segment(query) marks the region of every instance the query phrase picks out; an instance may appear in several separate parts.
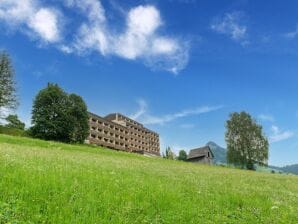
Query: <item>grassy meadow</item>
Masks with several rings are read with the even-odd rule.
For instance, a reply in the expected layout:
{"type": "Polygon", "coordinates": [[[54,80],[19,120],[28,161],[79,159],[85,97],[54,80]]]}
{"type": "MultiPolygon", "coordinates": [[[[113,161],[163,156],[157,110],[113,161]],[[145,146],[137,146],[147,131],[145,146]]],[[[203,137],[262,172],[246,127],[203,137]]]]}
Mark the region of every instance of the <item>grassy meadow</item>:
{"type": "Polygon", "coordinates": [[[209,223],[266,223],[270,224],[279,223],[298,223],[298,176],[270,174],[204,165],[193,164],[176,161],[170,161],[159,158],[151,158],[123,152],[118,152],[97,147],[69,145],[26,138],[0,135],[0,223],[101,223],[209,223]]]}

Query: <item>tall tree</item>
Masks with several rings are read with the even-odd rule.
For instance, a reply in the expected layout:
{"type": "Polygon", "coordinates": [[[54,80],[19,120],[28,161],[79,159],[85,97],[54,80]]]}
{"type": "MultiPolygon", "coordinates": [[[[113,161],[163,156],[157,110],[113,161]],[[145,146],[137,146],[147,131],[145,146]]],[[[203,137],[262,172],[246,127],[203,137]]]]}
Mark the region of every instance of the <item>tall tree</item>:
{"type": "Polygon", "coordinates": [[[245,167],[248,169],[254,169],[254,164],[267,165],[268,155],[268,150],[269,144],[267,139],[264,135],[262,131],[262,126],[256,123],[256,122],[247,112],[235,113],[230,114],[230,119],[226,123],[226,131],[225,138],[227,145],[227,155],[228,163],[239,165],[244,168],[245,167]]]}
{"type": "Polygon", "coordinates": [[[31,129],[32,136],[42,139],[60,141],[64,142],[83,143],[87,136],[89,128],[88,123],[88,117],[87,106],[81,97],[74,94],[69,95],[65,92],[56,84],[49,84],[46,88],[41,90],[37,95],[33,103],[32,120],[33,127],[31,129]]]}
{"type": "Polygon", "coordinates": [[[11,109],[15,109],[17,105],[17,101],[16,92],[15,82],[14,78],[15,74],[12,64],[11,60],[8,54],[4,52],[3,52],[1,53],[0,54],[0,116],[2,111],[2,114],[4,109],[4,108],[11,109]]]}
{"type": "Polygon", "coordinates": [[[21,122],[18,117],[17,115],[10,115],[8,116],[4,119],[8,122],[7,123],[5,126],[9,128],[13,128],[23,130],[25,129],[25,123],[21,122]]]}
{"type": "Polygon", "coordinates": [[[68,142],[70,137],[69,129],[71,129],[71,125],[72,119],[68,115],[68,107],[69,103],[67,94],[56,84],[48,84],[47,88],[41,90],[37,95],[35,99],[33,104],[32,117],[32,124],[33,126],[31,130],[33,136],[42,139],[59,141],[68,142]]]}
{"type": "Polygon", "coordinates": [[[187,154],[185,150],[181,150],[180,149],[179,154],[177,159],[182,161],[186,161],[187,159],[187,154]]]}
{"type": "Polygon", "coordinates": [[[73,128],[71,135],[71,142],[79,143],[83,143],[84,141],[87,137],[89,133],[88,116],[87,106],[81,97],[75,94],[70,94],[69,97],[69,101],[70,105],[69,110],[69,116],[70,116],[72,120],[73,128]]]}
{"type": "Polygon", "coordinates": [[[174,160],[176,156],[175,155],[175,154],[171,149],[170,147],[167,147],[165,151],[165,153],[163,153],[163,158],[167,159],[174,160]]]}

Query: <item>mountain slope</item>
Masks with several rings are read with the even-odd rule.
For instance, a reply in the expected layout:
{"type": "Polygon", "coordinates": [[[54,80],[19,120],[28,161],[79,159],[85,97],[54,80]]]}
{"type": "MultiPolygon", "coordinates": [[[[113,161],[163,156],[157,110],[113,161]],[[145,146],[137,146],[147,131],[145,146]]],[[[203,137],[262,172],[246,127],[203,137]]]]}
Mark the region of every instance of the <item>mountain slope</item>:
{"type": "Polygon", "coordinates": [[[280,168],[281,170],[287,173],[292,173],[298,175],[298,164],[293,164],[295,165],[291,165],[285,166],[280,168]]]}
{"type": "Polygon", "coordinates": [[[225,148],[221,147],[215,143],[211,141],[206,144],[206,145],[210,147],[214,155],[214,163],[219,164],[225,164],[227,163],[227,159],[226,156],[227,150],[225,148]]]}
{"type": "Polygon", "coordinates": [[[295,223],[298,219],[298,197],[294,197],[298,192],[298,177],[294,176],[260,173],[221,167],[167,160],[160,158],[150,158],[139,155],[105,149],[98,147],[70,145],[24,138],[0,135],[0,223],[134,223],[138,224],[147,223],[161,224],[166,223],[289,223],[295,223]]]}

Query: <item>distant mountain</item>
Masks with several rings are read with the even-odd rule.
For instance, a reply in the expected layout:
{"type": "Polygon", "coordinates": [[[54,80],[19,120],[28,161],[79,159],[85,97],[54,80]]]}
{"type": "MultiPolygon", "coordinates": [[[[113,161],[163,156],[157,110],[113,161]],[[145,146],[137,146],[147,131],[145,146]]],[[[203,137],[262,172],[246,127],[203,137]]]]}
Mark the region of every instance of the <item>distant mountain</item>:
{"type": "Polygon", "coordinates": [[[227,150],[225,148],[221,147],[215,143],[211,141],[206,144],[206,145],[210,147],[214,155],[214,163],[219,164],[226,164],[227,162],[227,156],[226,158],[227,150]]]}
{"type": "Polygon", "coordinates": [[[295,165],[291,165],[285,166],[280,168],[281,170],[287,173],[292,173],[298,175],[298,164],[293,164],[295,165]]]}
{"type": "MultiPolygon", "coordinates": [[[[206,145],[210,147],[214,155],[214,163],[217,164],[227,164],[227,150],[224,148],[211,141],[206,144],[206,145]]],[[[290,165],[282,167],[272,166],[265,167],[257,166],[257,170],[259,171],[266,172],[285,173],[290,173],[298,175],[298,164],[293,164],[295,165],[290,165]]]]}

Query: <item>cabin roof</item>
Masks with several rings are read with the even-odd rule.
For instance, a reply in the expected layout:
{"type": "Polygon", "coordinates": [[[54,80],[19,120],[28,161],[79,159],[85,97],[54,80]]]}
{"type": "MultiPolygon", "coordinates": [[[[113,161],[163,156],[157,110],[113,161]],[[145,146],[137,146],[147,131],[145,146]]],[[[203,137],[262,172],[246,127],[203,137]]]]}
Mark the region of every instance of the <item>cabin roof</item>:
{"type": "Polygon", "coordinates": [[[209,146],[205,146],[203,147],[202,147],[190,150],[189,154],[188,155],[187,159],[191,159],[195,158],[202,157],[206,156],[206,152],[209,152],[207,151],[211,152],[212,157],[214,157],[214,155],[212,151],[209,146]]]}

